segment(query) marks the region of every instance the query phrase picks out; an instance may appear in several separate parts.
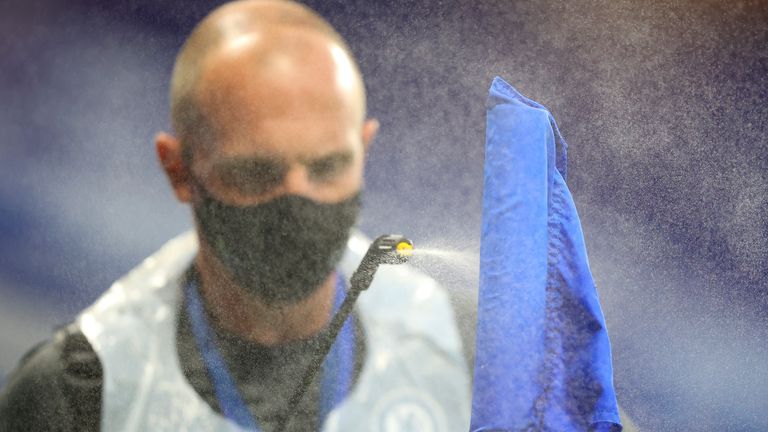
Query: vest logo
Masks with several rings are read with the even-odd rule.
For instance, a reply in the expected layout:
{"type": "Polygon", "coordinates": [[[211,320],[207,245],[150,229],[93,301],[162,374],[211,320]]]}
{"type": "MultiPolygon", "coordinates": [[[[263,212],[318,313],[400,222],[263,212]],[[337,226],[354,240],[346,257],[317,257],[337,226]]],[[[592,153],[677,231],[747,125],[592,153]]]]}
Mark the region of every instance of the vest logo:
{"type": "Polygon", "coordinates": [[[442,409],[429,394],[414,388],[401,388],[386,394],[378,400],[372,411],[372,418],[375,423],[375,432],[438,432],[446,430],[445,426],[446,422],[445,415],[442,409]]]}

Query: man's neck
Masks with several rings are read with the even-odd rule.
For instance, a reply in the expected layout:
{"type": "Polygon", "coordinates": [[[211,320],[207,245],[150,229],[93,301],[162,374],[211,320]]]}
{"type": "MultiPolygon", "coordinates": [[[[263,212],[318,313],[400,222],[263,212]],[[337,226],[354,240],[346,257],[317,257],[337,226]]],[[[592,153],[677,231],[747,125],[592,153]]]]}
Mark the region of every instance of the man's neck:
{"type": "Polygon", "coordinates": [[[201,294],[217,326],[246,340],[269,346],[276,345],[313,336],[323,329],[330,319],[335,291],[336,274],[332,273],[310,296],[297,303],[286,305],[269,305],[252,295],[232,280],[219,262],[202,246],[195,261],[200,279],[200,288],[201,294]]]}

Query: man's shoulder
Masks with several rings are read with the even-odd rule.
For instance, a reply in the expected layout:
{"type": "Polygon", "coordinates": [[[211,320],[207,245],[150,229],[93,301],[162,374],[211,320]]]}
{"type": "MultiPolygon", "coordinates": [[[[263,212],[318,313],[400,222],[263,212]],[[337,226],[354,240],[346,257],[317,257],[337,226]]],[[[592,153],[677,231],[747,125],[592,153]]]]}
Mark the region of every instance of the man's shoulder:
{"type": "Polygon", "coordinates": [[[0,431],[64,431],[69,430],[75,421],[82,426],[81,430],[98,430],[102,380],[102,370],[100,361],[85,337],[73,324],[57,331],[52,338],[39,344],[33,348],[21,359],[17,368],[11,375],[0,393],[0,431]]]}

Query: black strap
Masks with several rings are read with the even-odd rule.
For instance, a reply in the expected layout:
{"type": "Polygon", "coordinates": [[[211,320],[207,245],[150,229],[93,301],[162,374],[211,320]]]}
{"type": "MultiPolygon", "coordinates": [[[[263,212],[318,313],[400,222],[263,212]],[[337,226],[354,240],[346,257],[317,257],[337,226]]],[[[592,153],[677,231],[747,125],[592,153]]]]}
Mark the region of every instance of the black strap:
{"type": "Polygon", "coordinates": [[[98,431],[100,427],[103,380],[103,372],[100,360],[85,336],[73,323],[59,332],[56,337],[60,338],[61,353],[60,360],[63,371],[62,380],[63,393],[72,415],[74,429],[80,431],[98,431]]]}

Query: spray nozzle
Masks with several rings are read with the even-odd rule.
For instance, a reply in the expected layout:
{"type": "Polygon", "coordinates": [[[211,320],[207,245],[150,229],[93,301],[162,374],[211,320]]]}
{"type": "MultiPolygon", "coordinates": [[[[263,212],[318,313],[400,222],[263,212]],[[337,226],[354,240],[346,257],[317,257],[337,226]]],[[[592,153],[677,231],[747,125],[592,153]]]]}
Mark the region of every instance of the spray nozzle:
{"type": "Polygon", "coordinates": [[[407,262],[413,253],[413,243],[408,239],[400,235],[382,235],[375,240],[370,247],[363,261],[369,260],[381,264],[401,264],[407,262]]]}
{"type": "Polygon", "coordinates": [[[402,264],[407,262],[413,253],[414,248],[413,243],[402,235],[393,235],[383,235],[374,240],[351,279],[351,285],[362,291],[368,288],[379,265],[384,264],[402,264]]]}

